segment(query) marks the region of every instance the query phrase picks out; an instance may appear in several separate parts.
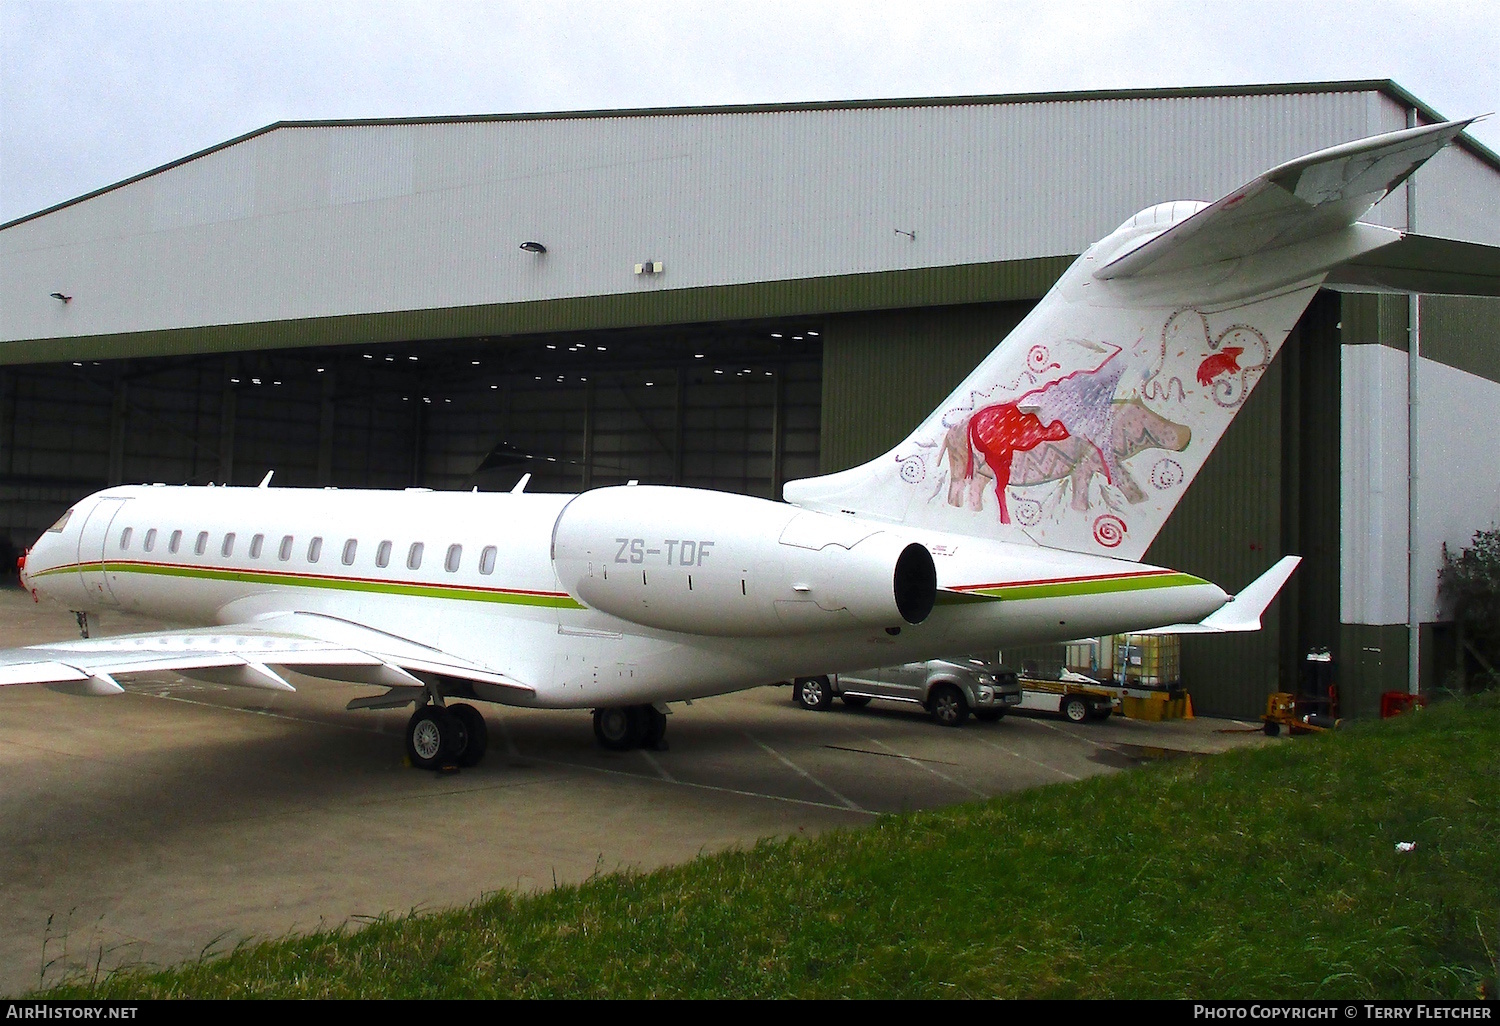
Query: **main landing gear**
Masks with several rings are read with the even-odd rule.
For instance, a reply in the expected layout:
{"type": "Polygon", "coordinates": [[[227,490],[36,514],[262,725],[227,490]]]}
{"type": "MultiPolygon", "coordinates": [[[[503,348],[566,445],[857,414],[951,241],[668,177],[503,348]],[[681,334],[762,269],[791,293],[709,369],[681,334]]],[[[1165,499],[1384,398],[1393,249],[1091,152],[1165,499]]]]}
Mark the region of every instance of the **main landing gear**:
{"type": "Polygon", "coordinates": [[[663,750],[667,747],[664,738],[667,720],[666,714],[652,705],[633,705],[622,707],[611,707],[596,709],[593,714],[594,733],[600,746],[608,750],[621,751],[637,748],[663,750]]]}
{"type": "Polygon", "coordinates": [[[408,723],[406,731],[407,754],[412,765],[417,768],[449,772],[477,765],[483,757],[488,745],[488,730],[483,715],[473,706],[462,704],[440,706],[428,704],[417,708],[408,723]]]}

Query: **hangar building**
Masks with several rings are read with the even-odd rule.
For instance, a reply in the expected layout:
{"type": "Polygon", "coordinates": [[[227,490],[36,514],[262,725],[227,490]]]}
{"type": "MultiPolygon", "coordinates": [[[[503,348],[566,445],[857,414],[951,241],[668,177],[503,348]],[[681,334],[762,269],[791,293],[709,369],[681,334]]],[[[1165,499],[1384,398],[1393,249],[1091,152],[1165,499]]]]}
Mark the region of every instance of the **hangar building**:
{"type": "MultiPolygon", "coordinates": [[[[0,227],[0,538],[23,547],[80,495],[119,482],[255,483],[274,469],[278,486],[505,487],[529,469],[534,488],[575,489],[639,478],[779,497],[784,481],[859,464],[901,440],[1020,319],[1080,251],[1139,209],[1165,199],[1214,199],[1277,163],[1332,144],[1441,118],[1392,81],[339,122],[282,122],[0,227]]],[[[1500,402],[1500,301],[1325,291],[1317,298],[1146,558],[1240,588],[1285,551],[1307,558],[1259,636],[1186,640],[1183,672],[1201,712],[1254,716],[1312,646],[1329,646],[1338,662],[1347,712],[1369,714],[1382,691],[1407,687],[1408,619],[1423,623],[1422,679],[1438,682],[1456,657],[1437,600],[1440,553],[1500,519],[1500,477],[1486,424],[1500,402]],[[1416,482],[1415,585],[1408,589],[1408,465],[1416,482]],[[1415,460],[1408,462],[1407,366],[1416,366],[1415,460]],[[1421,356],[1408,360],[1408,334],[1416,325],[1421,356]]],[[[1377,223],[1472,245],[1424,253],[1418,238],[1390,259],[1500,280],[1500,157],[1463,137],[1371,213],[1377,223]]]]}

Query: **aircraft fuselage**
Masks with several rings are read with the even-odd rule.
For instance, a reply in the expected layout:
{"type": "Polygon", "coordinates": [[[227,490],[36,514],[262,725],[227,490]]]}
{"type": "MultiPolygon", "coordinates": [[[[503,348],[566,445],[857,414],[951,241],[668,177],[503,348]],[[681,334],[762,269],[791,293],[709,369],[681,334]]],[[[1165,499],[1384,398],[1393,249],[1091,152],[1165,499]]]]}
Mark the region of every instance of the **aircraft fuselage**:
{"type": "Polygon", "coordinates": [[[124,485],[78,502],[63,525],[44,534],[27,556],[23,582],[39,596],[93,614],[122,610],[195,625],[244,624],[291,611],[344,619],[468,659],[536,689],[509,700],[538,707],[583,708],[692,699],[786,679],[997,647],[1110,633],[1156,624],[1199,620],[1228,601],[1223,590],[1196,577],[1142,564],[804,511],[784,503],[692,489],[619,487],[573,495],[124,485]],[[939,590],[936,605],[919,624],[863,609],[846,565],[851,553],[878,552],[883,538],[931,552],[939,590]]]}

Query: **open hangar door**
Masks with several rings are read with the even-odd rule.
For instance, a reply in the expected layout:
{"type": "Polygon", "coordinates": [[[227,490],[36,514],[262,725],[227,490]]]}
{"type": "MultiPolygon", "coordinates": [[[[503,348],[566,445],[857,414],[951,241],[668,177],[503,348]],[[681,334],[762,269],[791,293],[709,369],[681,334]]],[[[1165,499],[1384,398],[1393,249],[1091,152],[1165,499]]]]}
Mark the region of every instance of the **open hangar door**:
{"type": "Polygon", "coordinates": [[[274,469],[276,485],[506,490],[529,471],[529,490],[571,491],[630,480],[690,485],[774,497],[784,481],[819,473],[822,339],[818,322],[728,323],[557,334],[295,349],[0,367],[0,545],[23,548],[77,498],[112,484],[145,482],[253,485],[274,469]]]}

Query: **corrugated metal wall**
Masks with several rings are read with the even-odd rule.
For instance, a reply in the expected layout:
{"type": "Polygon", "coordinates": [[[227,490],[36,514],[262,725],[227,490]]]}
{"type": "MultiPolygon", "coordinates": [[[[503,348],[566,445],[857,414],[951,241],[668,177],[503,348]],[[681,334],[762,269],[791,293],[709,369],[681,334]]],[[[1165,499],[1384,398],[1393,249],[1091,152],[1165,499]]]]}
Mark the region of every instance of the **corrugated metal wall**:
{"type": "MultiPolygon", "coordinates": [[[[0,231],[0,340],[36,340],[533,303],[987,264],[1077,253],[1141,207],[1167,199],[1215,198],[1282,160],[1380,130],[1401,110],[1376,90],[1355,88],[1215,95],[1050,97],[1043,101],[971,102],[398,124],[300,125],[277,128],[0,231]],[[648,258],[665,264],[661,275],[635,276],[633,266],[648,258]],[[517,250],[523,239],[544,242],[544,257],[517,250]],[[66,306],[48,297],[60,288],[75,298],[66,306]]],[[[1484,165],[1462,167],[1470,188],[1500,196],[1500,175],[1484,165]]],[[[1399,193],[1373,214],[1376,221],[1403,224],[1406,200],[1399,193]]]]}

